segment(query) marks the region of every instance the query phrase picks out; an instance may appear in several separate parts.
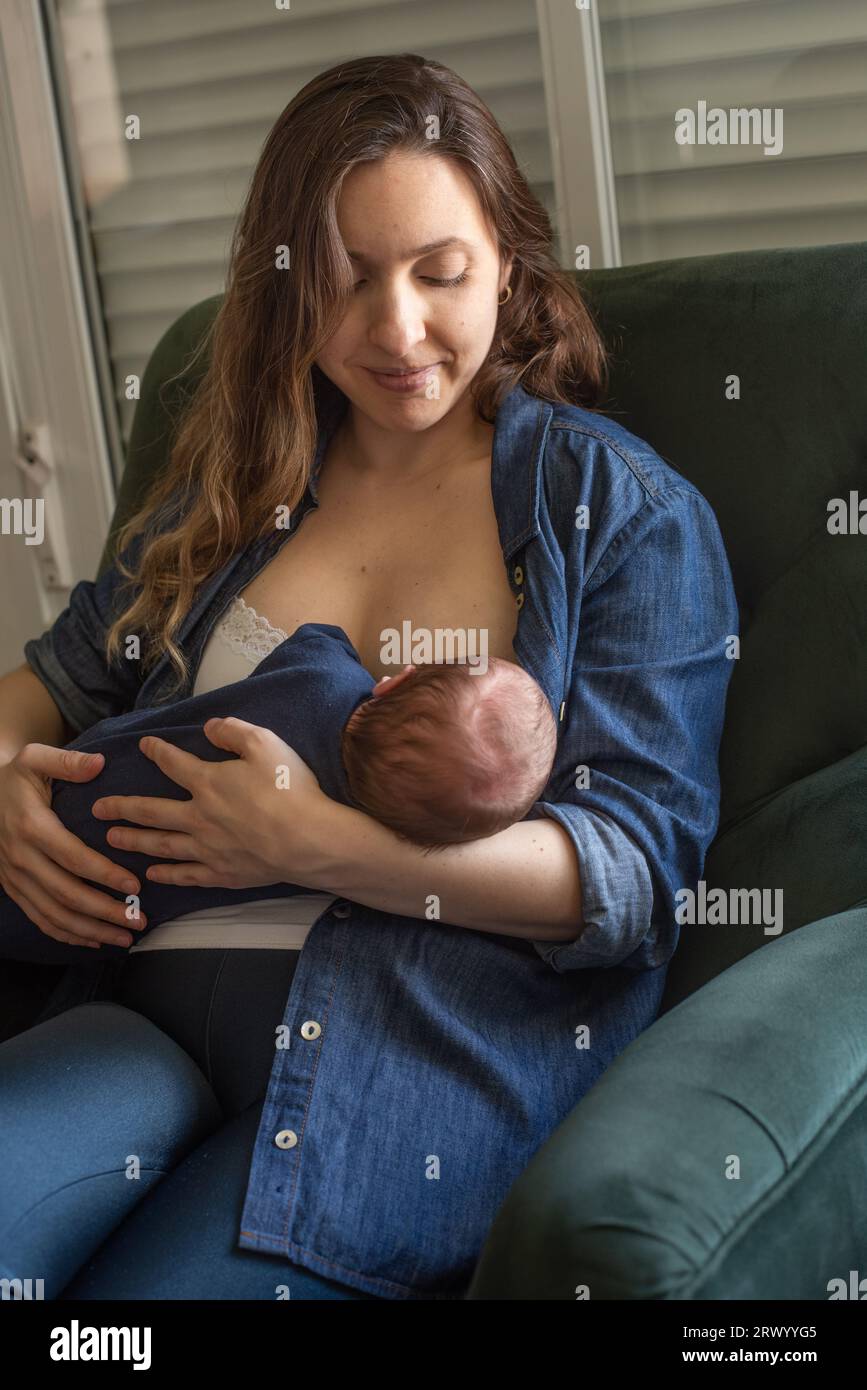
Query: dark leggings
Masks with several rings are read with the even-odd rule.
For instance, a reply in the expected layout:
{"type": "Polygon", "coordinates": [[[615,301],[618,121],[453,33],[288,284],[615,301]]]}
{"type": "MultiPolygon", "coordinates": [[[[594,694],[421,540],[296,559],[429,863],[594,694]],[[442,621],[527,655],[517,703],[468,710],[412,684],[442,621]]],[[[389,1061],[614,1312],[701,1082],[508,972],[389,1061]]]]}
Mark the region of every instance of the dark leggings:
{"type": "Polygon", "coordinates": [[[134,953],[121,962],[106,997],[147,1017],[192,1057],[209,1083],[226,1118],[233,1118],[254,1103],[264,1101],[275,1052],[275,1026],[281,1022],[300,952],[295,950],[175,949],[134,953]]]}
{"type": "Polygon", "coordinates": [[[362,1299],[374,1297],[307,1271],[281,1257],[236,1247],[254,1142],[274,1055],[276,1022],[281,1020],[299,953],[290,950],[206,950],[147,951],[124,959],[106,996],[58,1013],[0,1046],[0,1278],[43,1279],[46,1299],[362,1299]],[[130,1179],[130,1158],[139,1162],[138,1177],[130,1179]]]}

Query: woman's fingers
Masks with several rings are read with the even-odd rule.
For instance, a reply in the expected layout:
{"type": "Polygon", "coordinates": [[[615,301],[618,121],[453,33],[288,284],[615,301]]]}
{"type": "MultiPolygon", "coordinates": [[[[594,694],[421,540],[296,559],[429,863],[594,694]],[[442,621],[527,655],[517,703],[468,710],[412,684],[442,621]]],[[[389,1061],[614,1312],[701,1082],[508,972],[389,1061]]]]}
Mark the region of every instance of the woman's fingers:
{"type": "Polygon", "coordinates": [[[63,944],[75,945],[92,949],[99,949],[99,942],[75,936],[60,930],[49,923],[30,900],[24,894],[18,894],[14,900],[43,934],[63,944]]]}
{"type": "Polygon", "coordinates": [[[191,799],[180,800],[172,798],[148,797],[129,795],[111,795],[94,800],[91,810],[96,818],[102,820],[124,820],[141,826],[152,826],[189,833],[194,813],[191,799]]]}
{"type": "MultiPolygon", "coordinates": [[[[52,861],[76,876],[104,884],[126,894],[140,892],[140,883],[134,874],[87,845],[65,827],[54,812],[46,808],[50,821],[40,819],[38,827],[34,826],[28,841],[52,861]]],[[[87,894],[95,915],[99,916],[114,901],[98,891],[81,885],[83,892],[87,894]]],[[[86,911],[85,899],[79,899],[75,905],[86,911]]]]}
{"type": "MultiPolygon", "coordinates": [[[[50,806],[51,794],[46,779],[63,774],[84,782],[91,776],[78,752],[29,743],[2,769],[3,795],[0,804],[0,870],[3,888],[40,930],[56,939],[76,944],[83,939],[96,944],[106,942],[127,945],[131,942],[125,904],[84,883],[78,875],[106,882],[127,895],[140,891],[137,878],[87,846],[65,828],[50,806]]],[[[146,924],[140,916],[137,925],[146,924]]]]}
{"type": "Polygon", "coordinates": [[[110,827],[107,833],[108,842],[113,846],[156,858],[191,861],[195,858],[196,842],[190,835],[157,830],[145,830],[130,826],[110,827]]]}
{"type": "Polygon", "coordinates": [[[126,916],[126,904],[85,883],[79,875],[97,875],[103,862],[108,863],[115,878],[120,876],[119,889],[124,892],[124,872],[85,845],[63,827],[54,813],[46,806],[26,813],[31,822],[24,843],[17,846],[8,863],[5,884],[6,891],[17,901],[25,895],[52,926],[100,941],[127,944],[128,937],[119,938],[118,927],[126,933],[134,926],[139,929],[147,925],[146,916],[141,912],[133,924],[126,916]],[[71,871],[63,866],[71,863],[71,871]]]}
{"type": "MultiPolygon", "coordinates": [[[[88,846],[66,829],[49,804],[30,811],[33,822],[20,826],[28,844],[33,845],[70,872],[125,893],[139,893],[140,883],[135,875],[88,846]]],[[[32,743],[21,749],[15,760],[19,770],[61,780],[88,781],[103,767],[103,755],[94,755],[97,760],[93,768],[86,765],[89,757],[72,750],[32,743]]],[[[46,790],[31,779],[27,779],[40,790],[40,795],[46,798],[46,790]]],[[[104,906],[108,899],[97,893],[97,900],[104,906]]]]}
{"type": "Polygon", "coordinates": [[[139,915],[132,923],[127,917],[127,905],[87,885],[74,873],[69,873],[48,855],[42,855],[30,877],[57,903],[58,907],[76,914],[94,927],[113,924],[123,929],[140,928],[148,923],[145,915],[139,908],[139,915]]]}
{"type": "Polygon", "coordinates": [[[36,882],[28,882],[25,893],[18,894],[14,884],[7,888],[8,892],[40,929],[52,935],[57,932],[65,933],[76,941],[80,940],[128,946],[134,938],[126,931],[122,934],[115,928],[63,907],[36,882]],[[21,903],[21,897],[25,898],[38,915],[38,919],[31,916],[31,911],[21,903]]]}
{"type": "Polygon", "coordinates": [[[77,782],[84,782],[90,780],[101,771],[104,765],[104,754],[86,754],[70,749],[65,749],[39,743],[28,743],[18,752],[17,759],[20,766],[56,780],[67,780],[77,782]]]}

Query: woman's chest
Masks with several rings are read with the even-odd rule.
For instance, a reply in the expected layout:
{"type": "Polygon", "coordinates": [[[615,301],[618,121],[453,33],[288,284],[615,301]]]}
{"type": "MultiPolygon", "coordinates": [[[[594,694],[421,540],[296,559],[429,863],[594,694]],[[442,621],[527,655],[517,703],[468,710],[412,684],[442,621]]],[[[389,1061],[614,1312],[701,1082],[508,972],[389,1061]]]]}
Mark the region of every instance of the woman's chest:
{"type": "Polygon", "coordinates": [[[468,472],[459,486],[442,486],[394,499],[390,506],[352,496],[347,490],[321,496],[320,506],[309,511],[295,533],[241,593],[244,601],[289,635],[304,622],[322,622],[340,626],[353,642],[366,668],[376,677],[395,673],[393,641],[388,651],[390,633],[421,632],[435,643],[437,630],[451,630],[466,636],[468,650],[517,661],[512,644],[518,613],[503,560],[487,471],[480,467],[468,472]]]}

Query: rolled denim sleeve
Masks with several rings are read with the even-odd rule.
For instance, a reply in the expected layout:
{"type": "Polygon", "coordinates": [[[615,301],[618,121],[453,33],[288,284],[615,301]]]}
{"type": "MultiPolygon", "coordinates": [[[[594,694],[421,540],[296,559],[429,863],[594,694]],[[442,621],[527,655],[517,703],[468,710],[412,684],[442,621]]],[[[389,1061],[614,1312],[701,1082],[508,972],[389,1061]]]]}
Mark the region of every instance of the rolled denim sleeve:
{"type": "MultiPolygon", "coordinates": [[[[124,587],[121,604],[120,588],[123,578],[114,562],[97,581],[81,580],[71,589],[68,606],[42,635],[26,642],[23,652],[26,661],[51,695],[68,725],[78,735],[102,719],[121,713],[133,706],[140,684],[139,662],[123,659],[109,666],[105,651],[105,635],[118,610],[132,602],[133,590],[124,587]]],[[[123,557],[129,565],[142,542],[141,533],[128,545],[123,557]]]]}
{"type": "Polygon", "coordinates": [[[634,969],[651,969],[669,960],[678,941],[676,892],[697,885],[719,818],[718,754],[733,659],[728,639],[738,633],[738,610],[725,549],[713,509],[698,491],[686,483],[649,499],[613,540],[583,588],[578,635],[553,776],[533,814],[554,818],[569,835],[579,860],[583,927],[573,942],[533,942],[540,955],[557,971],[622,964],[634,969]]]}

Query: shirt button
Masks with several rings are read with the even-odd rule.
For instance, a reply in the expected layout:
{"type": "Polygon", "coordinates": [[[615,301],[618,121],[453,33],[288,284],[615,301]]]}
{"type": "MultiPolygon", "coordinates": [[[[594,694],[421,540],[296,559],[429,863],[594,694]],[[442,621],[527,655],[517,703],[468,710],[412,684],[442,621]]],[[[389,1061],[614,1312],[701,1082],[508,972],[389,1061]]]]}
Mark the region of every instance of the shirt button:
{"type": "Polygon", "coordinates": [[[343,919],[350,915],[350,904],[346,903],[333,908],[333,915],[338,918],[343,919]]]}
{"type": "Polygon", "coordinates": [[[308,1020],[301,1025],[300,1031],[302,1036],[307,1040],[313,1040],[319,1037],[321,1033],[321,1027],[316,1021],[308,1020]]]}
{"type": "Polygon", "coordinates": [[[523,571],[521,566],[515,566],[513,573],[514,581],[516,585],[522,585],[524,577],[523,571]]]}
{"type": "Polygon", "coordinates": [[[282,1130],[275,1137],[275,1142],[276,1146],[282,1149],[288,1149],[295,1146],[298,1142],[298,1136],[293,1130],[282,1130]]]}
{"type": "Polygon", "coordinates": [[[517,596],[516,605],[518,609],[522,608],[524,602],[525,596],[523,592],[517,596]]]}

